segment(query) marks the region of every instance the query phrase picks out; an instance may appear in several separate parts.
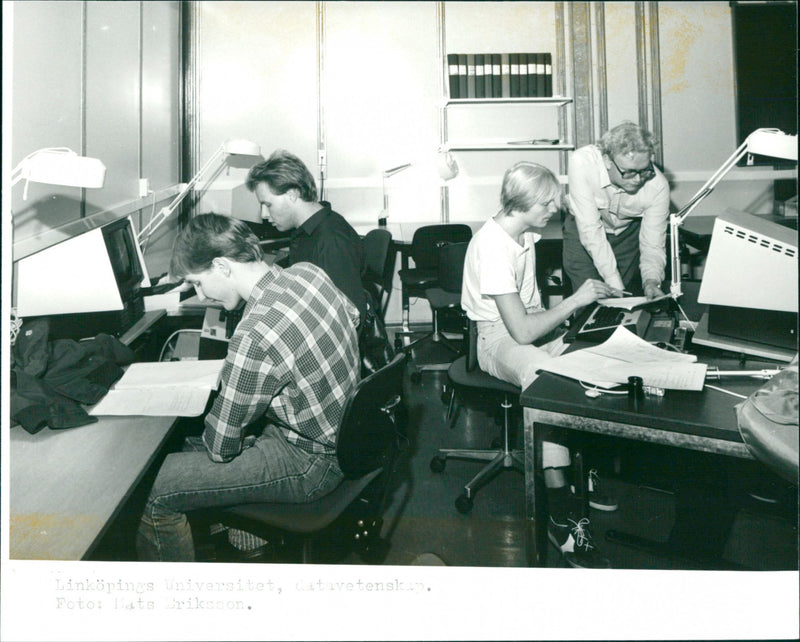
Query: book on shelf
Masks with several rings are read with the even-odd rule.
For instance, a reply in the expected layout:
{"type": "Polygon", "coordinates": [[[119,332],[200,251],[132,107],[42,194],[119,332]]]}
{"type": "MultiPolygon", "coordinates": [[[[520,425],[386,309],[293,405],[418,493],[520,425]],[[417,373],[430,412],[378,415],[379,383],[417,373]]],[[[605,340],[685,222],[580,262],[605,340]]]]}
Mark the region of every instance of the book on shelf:
{"type": "Polygon", "coordinates": [[[511,96],[510,89],[510,68],[509,53],[501,53],[501,92],[499,96],[505,98],[511,96]]]}
{"type": "Polygon", "coordinates": [[[520,76],[519,53],[509,53],[510,77],[510,91],[509,96],[513,98],[516,97],[520,97],[520,76]]]}
{"type": "Polygon", "coordinates": [[[544,53],[545,60],[544,65],[545,69],[544,73],[545,79],[544,96],[551,97],[553,96],[553,80],[552,57],[552,53],[544,53]]]}
{"type": "Polygon", "coordinates": [[[528,92],[529,88],[528,69],[528,53],[518,53],[519,63],[519,93],[520,97],[526,97],[530,95],[528,92]]]}
{"type": "Polygon", "coordinates": [[[492,66],[492,97],[499,98],[503,97],[502,88],[502,75],[501,54],[495,54],[491,54],[492,66]]]}
{"type": "Polygon", "coordinates": [[[475,98],[485,98],[486,96],[485,92],[484,69],[484,58],[483,54],[474,54],[474,70],[475,98]]]}
{"type": "Polygon", "coordinates": [[[526,66],[528,81],[526,96],[529,97],[537,97],[538,95],[537,90],[538,84],[537,70],[538,58],[539,54],[535,53],[526,53],[527,61],[527,66],[526,66]]]}
{"type": "Polygon", "coordinates": [[[467,93],[466,98],[472,99],[476,98],[475,56],[475,54],[467,54],[467,93]]]}
{"type": "Polygon", "coordinates": [[[547,97],[548,95],[546,88],[546,57],[549,55],[545,53],[537,53],[537,96],[542,97],[547,97]]]}
{"type": "Polygon", "coordinates": [[[467,98],[467,54],[458,54],[459,74],[459,98],[467,98]]]}
{"type": "Polygon", "coordinates": [[[483,54],[484,60],[484,96],[488,98],[493,97],[492,54],[483,54]]]}
{"type": "Polygon", "coordinates": [[[455,99],[460,98],[459,85],[459,77],[458,54],[447,54],[448,78],[449,95],[451,99],[455,99]]]}

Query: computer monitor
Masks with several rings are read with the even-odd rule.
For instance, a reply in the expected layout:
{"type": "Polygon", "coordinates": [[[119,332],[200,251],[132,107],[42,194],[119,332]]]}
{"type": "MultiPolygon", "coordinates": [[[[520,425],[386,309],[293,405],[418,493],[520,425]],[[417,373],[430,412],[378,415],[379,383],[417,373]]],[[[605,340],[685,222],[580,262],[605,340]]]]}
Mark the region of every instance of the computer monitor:
{"type": "Polygon", "coordinates": [[[51,317],[51,338],[82,338],[96,335],[101,332],[119,336],[132,326],[145,313],[140,288],[147,274],[142,255],[137,243],[131,219],[127,217],[107,222],[95,228],[76,235],[21,259],[16,263],[15,286],[17,315],[24,319],[46,316],[51,317]]]}
{"type": "Polygon", "coordinates": [[[737,352],[788,361],[798,352],[798,279],[797,230],[745,212],[729,209],[716,218],[697,301],[710,306],[693,338],[694,342],[737,352]]]}

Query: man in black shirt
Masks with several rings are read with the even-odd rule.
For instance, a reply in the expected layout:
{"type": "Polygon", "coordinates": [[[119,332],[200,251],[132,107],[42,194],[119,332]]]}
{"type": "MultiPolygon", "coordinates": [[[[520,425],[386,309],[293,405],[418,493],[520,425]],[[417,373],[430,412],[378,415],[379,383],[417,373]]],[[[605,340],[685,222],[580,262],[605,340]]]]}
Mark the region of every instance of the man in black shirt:
{"type": "Polygon", "coordinates": [[[262,216],[280,231],[294,230],[290,241],[288,265],[293,265],[299,262],[310,262],[323,269],[339,289],[354,303],[363,321],[367,305],[366,296],[361,279],[364,257],[361,239],[351,225],[325,202],[319,202],[315,181],[309,170],[299,158],[285,150],[276,150],[268,159],[251,168],[246,181],[247,188],[255,194],[262,207],[262,216]]]}

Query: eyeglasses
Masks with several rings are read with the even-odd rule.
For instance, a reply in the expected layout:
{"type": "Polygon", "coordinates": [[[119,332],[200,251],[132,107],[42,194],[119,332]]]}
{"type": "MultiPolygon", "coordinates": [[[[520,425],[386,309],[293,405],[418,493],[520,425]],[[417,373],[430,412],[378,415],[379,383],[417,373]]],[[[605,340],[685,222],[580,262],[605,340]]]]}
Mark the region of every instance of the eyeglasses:
{"type": "Polygon", "coordinates": [[[622,179],[628,180],[636,177],[640,177],[644,183],[645,182],[651,179],[655,176],[655,170],[651,160],[647,167],[640,170],[628,169],[621,169],[610,154],[608,157],[612,162],[619,173],[622,179]]]}

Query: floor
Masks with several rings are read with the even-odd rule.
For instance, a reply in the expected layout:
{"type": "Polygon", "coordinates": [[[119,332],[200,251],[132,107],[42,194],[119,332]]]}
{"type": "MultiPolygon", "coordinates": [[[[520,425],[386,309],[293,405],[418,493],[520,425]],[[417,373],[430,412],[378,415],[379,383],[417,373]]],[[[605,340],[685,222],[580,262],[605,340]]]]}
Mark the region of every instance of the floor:
{"type": "MultiPolygon", "coordinates": [[[[593,538],[615,568],[657,569],[746,568],[765,570],[797,570],[798,566],[797,489],[784,483],[759,464],[653,446],[646,447],[595,437],[581,446],[587,468],[598,468],[606,492],[616,495],[620,505],[616,512],[590,511],[593,538]],[[684,534],[691,544],[676,558],[607,541],[608,531],[623,531],[665,543],[675,523],[676,497],[688,497],[687,511],[704,517],[702,525],[691,526],[684,534]],[[722,557],[712,564],[695,559],[705,548],[722,550],[722,557]],[[750,497],[750,492],[776,501],[767,503],[750,497]],[[726,507],[711,514],[709,506],[726,507]]],[[[446,426],[442,390],[447,381],[446,372],[424,372],[419,381],[412,381],[410,367],[405,383],[409,419],[408,426],[409,447],[399,465],[381,534],[387,545],[372,562],[394,565],[442,564],[467,567],[525,567],[523,475],[506,470],[476,494],[472,511],[462,515],[453,504],[464,486],[481,464],[450,459],[442,472],[432,472],[430,462],[439,447],[487,447],[499,434],[497,401],[473,397],[461,408],[454,427],[446,426]]],[[[333,537],[316,550],[324,563],[363,564],[365,560],[341,539],[333,537]]],[[[278,538],[251,561],[289,562],[300,560],[296,543],[278,538]]],[[[95,555],[95,559],[127,559],[131,547],[119,545],[120,533],[131,527],[113,529],[95,555]]],[[[198,549],[199,561],[250,561],[228,557],[229,553],[207,543],[198,549]]],[[[563,561],[550,546],[545,560],[548,567],[564,567],[563,561]]],[[[413,354],[419,363],[443,360],[421,349],[413,354]]],[[[517,430],[517,444],[521,446],[521,430],[517,430]]],[[[521,423],[521,410],[514,414],[521,423]]]]}

